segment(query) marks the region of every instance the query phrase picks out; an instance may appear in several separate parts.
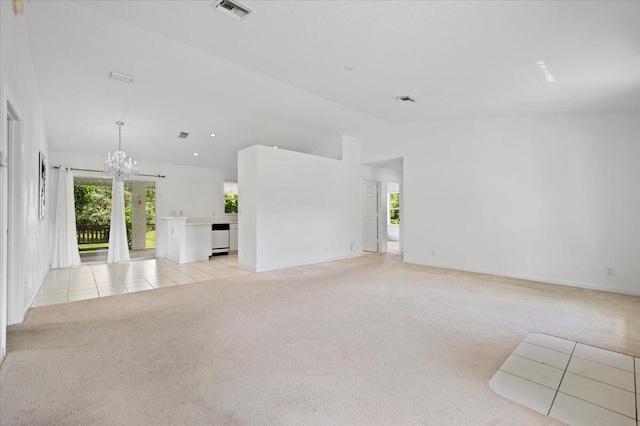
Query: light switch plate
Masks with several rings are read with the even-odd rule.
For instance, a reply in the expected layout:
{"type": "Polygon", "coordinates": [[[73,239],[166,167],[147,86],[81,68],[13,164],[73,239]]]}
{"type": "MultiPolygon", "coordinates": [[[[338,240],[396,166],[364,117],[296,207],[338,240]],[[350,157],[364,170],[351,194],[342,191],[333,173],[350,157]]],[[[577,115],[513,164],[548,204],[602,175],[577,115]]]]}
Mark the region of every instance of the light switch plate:
{"type": "Polygon", "coordinates": [[[0,166],[5,167],[7,167],[8,160],[6,155],[5,154],[1,149],[0,151],[0,166]]]}

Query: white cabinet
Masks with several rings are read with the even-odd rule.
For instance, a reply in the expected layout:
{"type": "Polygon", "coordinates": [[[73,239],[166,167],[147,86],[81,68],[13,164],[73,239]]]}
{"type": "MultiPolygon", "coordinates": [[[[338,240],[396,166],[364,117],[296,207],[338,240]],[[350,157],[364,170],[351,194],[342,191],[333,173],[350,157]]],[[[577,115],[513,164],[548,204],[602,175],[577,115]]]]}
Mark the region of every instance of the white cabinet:
{"type": "Polygon", "coordinates": [[[229,251],[238,252],[238,224],[211,217],[163,217],[166,249],[166,257],[178,263],[183,263],[208,260],[212,252],[225,253],[229,251]],[[222,243],[214,241],[215,225],[223,224],[222,237],[222,243]]]}
{"type": "Polygon", "coordinates": [[[232,252],[237,252],[238,250],[238,224],[230,224],[230,230],[229,228],[230,238],[230,243],[229,250],[232,252]]]}
{"type": "Polygon", "coordinates": [[[211,224],[188,223],[188,217],[163,217],[167,248],[167,258],[178,263],[184,263],[208,260],[211,253],[211,224]]]}

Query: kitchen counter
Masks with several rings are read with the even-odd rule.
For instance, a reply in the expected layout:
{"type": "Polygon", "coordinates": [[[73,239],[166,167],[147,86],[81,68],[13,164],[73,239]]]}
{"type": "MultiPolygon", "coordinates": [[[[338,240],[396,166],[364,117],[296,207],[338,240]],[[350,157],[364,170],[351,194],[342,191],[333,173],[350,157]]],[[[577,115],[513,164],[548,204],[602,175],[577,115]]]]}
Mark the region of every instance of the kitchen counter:
{"type": "Polygon", "coordinates": [[[163,217],[160,219],[167,220],[184,220],[187,226],[200,225],[223,224],[235,224],[239,222],[237,216],[227,216],[195,217],[179,216],[177,217],[163,217]]]}
{"type": "Polygon", "coordinates": [[[165,232],[167,244],[167,258],[178,263],[184,263],[208,260],[212,253],[212,224],[228,224],[235,229],[235,247],[231,248],[231,251],[237,250],[237,225],[238,221],[236,216],[204,217],[191,217],[181,216],[179,217],[162,217],[163,225],[163,231],[165,232]]]}

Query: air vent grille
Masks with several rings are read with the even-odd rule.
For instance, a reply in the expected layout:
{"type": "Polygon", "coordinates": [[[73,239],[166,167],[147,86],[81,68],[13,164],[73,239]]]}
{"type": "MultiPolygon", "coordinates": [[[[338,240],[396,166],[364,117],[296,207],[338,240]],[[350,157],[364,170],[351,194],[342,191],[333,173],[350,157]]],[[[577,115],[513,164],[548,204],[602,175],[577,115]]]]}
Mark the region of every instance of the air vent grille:
{"type": "Polygon", "coordinates": [[[233,1],[227,0],[223,0],[217,3],[214,3],[215,8],[222,13],[235,19],[240,20],[244,18],[252,12],[252,10],[245,6],[233,1]]]}

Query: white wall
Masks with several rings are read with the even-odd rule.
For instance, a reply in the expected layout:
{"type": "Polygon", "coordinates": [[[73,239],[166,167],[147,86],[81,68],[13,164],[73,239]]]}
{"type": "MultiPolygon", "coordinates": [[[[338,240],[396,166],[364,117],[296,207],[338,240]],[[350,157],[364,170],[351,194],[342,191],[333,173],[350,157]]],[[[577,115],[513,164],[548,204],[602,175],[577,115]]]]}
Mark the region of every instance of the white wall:
{"type": "MultiPolygon", "coordinates": [[[[149,178],[141,177],[136,179],[155,180],[157,189],[157,257],[166,257],[166,237],[160,218],[172,216],[174,211],[178,216],[181,210],[183,216],[197,217],[210,216],[215,212],[215,216],[224,216],[224,206],[223,183],[225,179],[224,172],[216,169],[147,162],[139,160],[139,173],[155,175],[165,175],[165,178],[149,178]]],[[[104,165],[105,157],[52,152],[50,164],[76,168],[94,169],[101,170],[104,165]]],[[[82,172],[76,171],[75,176],[89,176],[101,177],[100,173],[82,172]]],[[[51,205],[55,210],[55,196],[58,188],[54,186],[52,190],[53,198],[51,205]]],[[[53,171],[52,176],[57,176],[57,171],[53,171]]],[[[105,147],[104,156],[108,151],[108,147],[105,147]]]]}
{"type": "Polygon", "coordinates": [[[446,267],[640,295],[640,111],[632,112],[451,121],[416,125],[407,130],[407,142],[401,149],[404,159],[404,188],[405,262],[446,267]],[[605,267],[615,267],[615,277],[605,276],[605,267]]]}
{"type": "Polygon", "coordinates": [[[359,162],[359,140],[345,143],[344,161],[263,146],[255,146],[240,152],[238,161],[240,210],[239,215],[239,265],[258,271],[264,271],[361,255],[362,225],[361,194],[361,176],[359,162]],[[256,223],[255,234],[246,224],[255,219],[256,223]],[[255,246],[255,263],[251,255],[255,246]]]}
{"type": "Polygon", "coordinates": [[[314,150],[310,152],[310,154],[338,160],[342,160],[342,153],[343,143],[342,139],[338,140],[332,141],[322,145],[314,150]]]}
{"type": "Polygon", "coordinates": [[[7,117],[6,102],[8,98],[16,108],[21,120],[19,124],[20,146],[10,146],[9,151],[9,172],[11,184],[16,190],[9,193],[9,263],[8,324],[21,322],[28,308],[32,302],[48,270],[50,261],[49,240],[49,228],[51,209],[49,204],[47,218],[41,222],[38,217],[39,187],[38,159],[40,150],[49,156],[47,139],[45,135],[39,95],[25,20],[23,16],[14,15],[11,2],[1,1],[0,7],[0,86],[2,103],[0,117],[0,131],[3,146],[2,150],[6,153],[7,117]]]}
{"type": "Polygon", "coordinates": [[[257,226],[258,206],[258,147],[254,146],[247,149],[241,150],[238,154],[238,246],[238,264],[245,269],[256,270],[257,262],[257,250],[258,230],[257,226]]]}

